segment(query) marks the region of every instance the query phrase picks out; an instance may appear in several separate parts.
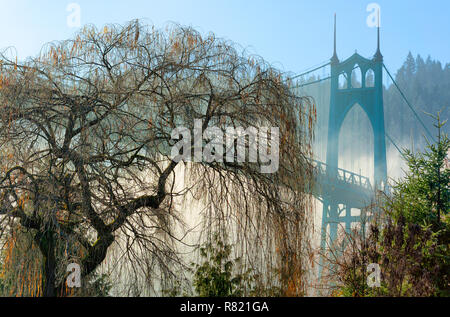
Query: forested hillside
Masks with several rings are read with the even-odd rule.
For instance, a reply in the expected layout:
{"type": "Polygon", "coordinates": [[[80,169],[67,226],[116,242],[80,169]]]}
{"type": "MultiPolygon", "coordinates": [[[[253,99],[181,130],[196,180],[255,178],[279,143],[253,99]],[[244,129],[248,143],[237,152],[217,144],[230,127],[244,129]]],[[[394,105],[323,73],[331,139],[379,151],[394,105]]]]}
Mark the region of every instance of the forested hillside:
{"type": "MultiPolygon", "coordinates": [[[[449,103],[450,101],[450,62],[443,66],[441,62],[434,60],[429,56],[425,61],[419,54],[415,59],[410,52],[403,65],[396,73],[395,78],[398,85],[424,122],[429,131],[433,131],[433,119],[423,112],[434,114],[441,110],[441,116],[444,120],[450,117],[449,103]]],[[[421,148],[425,145],[422,136],[425,132],[418,123],[413,114],[394,85],[391,84],[384,92],[386,129],[391,135],[403,145],[411,145],[411,140],[414,140],[415,145],[421,148]]],[[[443,128],[448,132],[449,126],[443,128]]]]}

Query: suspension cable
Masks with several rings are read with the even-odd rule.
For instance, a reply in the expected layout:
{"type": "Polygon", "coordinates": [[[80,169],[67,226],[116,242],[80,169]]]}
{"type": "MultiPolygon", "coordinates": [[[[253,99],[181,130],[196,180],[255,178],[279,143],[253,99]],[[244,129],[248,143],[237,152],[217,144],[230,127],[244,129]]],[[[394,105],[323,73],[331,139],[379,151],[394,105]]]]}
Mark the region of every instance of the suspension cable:
{"type": "Polygon", "coordinates": [[[387,68],[383,62],[383,66],[390,78],[401,95],[404,100],[415,116],[416,118],[420,123],[423,127],[427,133],[432,139],[435,143],[436,141],[433,136],[420,118],[417,113],[412,106],[394,79],[390,73],[387,68]]]}
{"type": "Polygon", "coordinates": [[[403,158],[406,160],[406,159],[402,151],[401,150],[390,136],[389,134],[385,132],[385,135],[388,139],[394,146],[403,158]]]}
{"type": "Polygon", "coordinates": [[[329,62],[313,69],[297,75],[291,78],[292,80],[303,76],[318,70],[327,66],[331,64],[331,62],[329,62]]]}
{"type": "Polygon", "coordinates": [[[331,76],[321,79],[310,82],[304,84],[298,85],[292,87],[290,87],[294,89],[295,88],[300,88],[313,84],[321,82],[332,78],[332,76],[331,76]]]}
{"type": "Polygon", "coordinates": [[[306,72],[310,70],[319,66],[319,65],[323,65],[331,60],[329,59],[327,59],[323,61],[306,68],[300,71],[299,72],[299,73],[306,72]]]}

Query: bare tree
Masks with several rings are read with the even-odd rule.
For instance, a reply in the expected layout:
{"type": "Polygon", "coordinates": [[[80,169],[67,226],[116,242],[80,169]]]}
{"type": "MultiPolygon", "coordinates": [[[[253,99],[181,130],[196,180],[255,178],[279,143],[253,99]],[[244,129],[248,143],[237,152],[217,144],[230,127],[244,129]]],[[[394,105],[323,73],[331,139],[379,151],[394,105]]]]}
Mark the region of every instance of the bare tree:
{"type": "Polygon", "coordinates": [[[170,244],[175,238],[172,226],[182,220],[177,216],[184,211],[175,209],[172,199],[190,192],[206,202],[205,229],[229,230],[232,221],[249,263],[256,259],[272,259],[282,270],[280,281],[301,293],[304,283],[301,273],[305,268],[299,259],[306,246],[306,217],[311,205],[310,196],[306,193],[312,178],[311,166],[307,159],[311,153],[312,128],[315,118],[315,109],[309,99],[297,97],[292,93],[286,78],[259,58],[238,52],[233,44],[216,38],[212,34],[204,37],[191,28],[172,26],[163,31],[134,22],[122,26],[106,26],[102,31],[87,26],[72,40],[46,45],[38,57],[21,63],[2,54],[0,64],[0,146],[4,159],[1,164],[0,191],[3,234],[16,227],[30,231],[43,257],[43,296],[64,295],[65,290],[61,257],[79,259],[83,276],[89,276],[104,260],[110,247],[120,234],[127,237],[126,255],[138,261],[139,255],[132,252],[131,245],[137,245],[141,251],[150,253],[163,271],[170,273],[170,263],[179,259],[170,244]],[[174,189],[175,170],[181,163],[171,160],[170,150],[175,141],[171,139],[171,131],[180,125],[194,130],[194,119],[202,119],[202,131],[214,125],[225,131],[225,127],[274,126],[280,129],[280,163],[278,173],[261,174],[262,162],[198,162],[190,164],[189,175],[191,186],[178,190],[174,189]],[[264,245],[264,250],[255,246],[264,245]]]}

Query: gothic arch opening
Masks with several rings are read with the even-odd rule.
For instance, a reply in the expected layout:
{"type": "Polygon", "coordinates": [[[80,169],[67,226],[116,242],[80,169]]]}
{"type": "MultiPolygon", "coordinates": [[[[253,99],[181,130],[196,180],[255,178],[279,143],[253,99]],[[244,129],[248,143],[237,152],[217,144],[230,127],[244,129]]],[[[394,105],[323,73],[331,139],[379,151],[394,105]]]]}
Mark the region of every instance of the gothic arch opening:
{"type": "Polygon", "coordinates": [[[341,89],[347,89],[348,87],[347,75],[345,73],[341,73],[338,78],[338,88],[341,89]]]}
{"type": "Polygon", "coordinates": [[[365,87],[370,88],[370,87],[374,87],[375,83],[375,78],[374,71],[371,69],[370,69],[366,72],[365,77],[365,87]]]}
{"type": "Polygon", "coordinates": [[[339,134],[339,144],[338,151],[339,155],[338,160],[338,167],[340,168],[369,178],[372,185],[373,184],[374,178],[374,138],[372,126],[370,120],[364,110],[359,104],[355,104],[347,114],[341,126],[339,134]]]}
{"type": "Polygon", "coordinates": [[[352,88],[361,88],[362,86],[362,73],[361,69],[358,64],[356,64],[354,69],[352,70],[351,81],[352,88]]]}

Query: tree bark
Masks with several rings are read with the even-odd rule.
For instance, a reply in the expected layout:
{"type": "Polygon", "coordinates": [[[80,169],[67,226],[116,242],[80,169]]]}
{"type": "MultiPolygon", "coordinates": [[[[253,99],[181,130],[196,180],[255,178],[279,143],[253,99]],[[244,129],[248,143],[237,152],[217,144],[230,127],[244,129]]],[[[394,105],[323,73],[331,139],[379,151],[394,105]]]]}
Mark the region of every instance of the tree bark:
{"type": "Polygon", "coordinates": [[[43,274],[42,281],[43,297],[57,297],[57,290],[55,285],[56,279],[56,267],[55,244],[54,236],[52,230],[49,230],[44,233],[36,235],[36,239],[40,250],[43,257],[43,274]]]}

